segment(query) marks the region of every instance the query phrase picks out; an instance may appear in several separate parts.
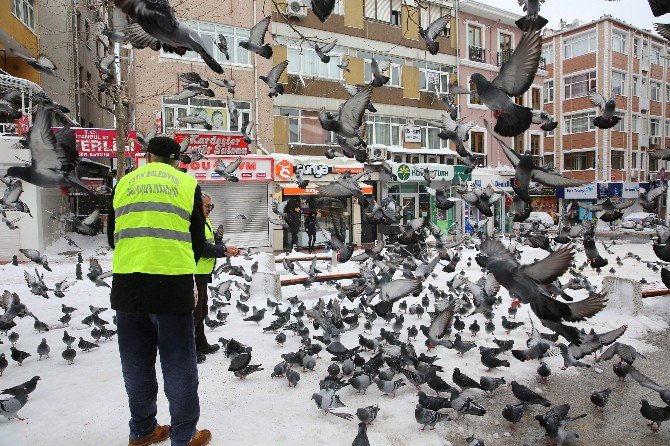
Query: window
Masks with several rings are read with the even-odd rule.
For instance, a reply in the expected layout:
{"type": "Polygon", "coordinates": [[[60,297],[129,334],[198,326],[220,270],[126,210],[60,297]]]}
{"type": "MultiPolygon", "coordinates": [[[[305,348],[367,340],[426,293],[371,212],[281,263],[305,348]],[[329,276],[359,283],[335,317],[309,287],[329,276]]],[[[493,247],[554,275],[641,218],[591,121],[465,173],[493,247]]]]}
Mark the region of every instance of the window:
{"type": "Polygon", "coordinates": [[[617,71],[613,71],[611,81],[612,79],[612,94],[617,95],[625,95],[626,91],[626,84],[625,86],[626,77],[625,73],[622,73],[617,71]]]}
{"type": "MultiPolygon", "coordinates": [[[[249,38],[249,30],[247,29],[201,21],[185,20],[182,22],[198,34],[205,48],[215,59],[218,63],[233,65],[242,65],[251,66],[250,53],[239,46],[239,42],[249,38]],[[219,34],[223,35],[226,40],[230,58],[228,61],[215,44],[218,39],[219,34]]],[[[201,61],[200,55],[193,51],[187,51],[184,56],[179,56],[173,53],[168,53],[161,51],[161,57],[170,58],[201,61]]]]}
{"type": "Polygon", "coordinates": [[[514,97],[514,101],[517,105],[522,106],[524,106],[524,96],[522,95],[520,96],[514,97]]]}
{"type": "Polygon", "coordinates": [[[636,170],[638,167],[638,162],[639,152],[632,152],[631,161],[631,169],[636,170]]]}
{"type": "Polygon", "coordinates": [[[589,111],[591,112],[586,112],[569,115],[564,118],[565,123],[564,126],[564,133],[567,134],[583,132],[594,130],[593,121],[596,115],[596,111],[589,111]]]}
{"type": "MultiPolygon", "coordinates": [[[[423,29],[427,29],[431,23],[440,18],[447,15],[451,15],[450,9],[441,6],[436,4],[426,2],[421,4],[421,7],[419,8],[420,20],[420,25],[423,29]]],[[[446,37],[450,37],[450,30],[451,29],[447,28],[446,37]]]]}
{"type": "Polygon", "coordinates": [[[12,0],[12,13],[26,26],[30,29],[35,31],[34,14],[35,5],[34,0],[12,0]]]}
{"type": "Polygon", "coordinates": [[[531,107],[536,110],[539,110],[541,107],[541,98],[540,89],[538,88],[532,88],[531,91],[531,107]]]}
{"type": "Polygon", "coordinates": [[[571,76],[564,77],[564,99],[568,99],[587,96],[588,92],[596,88],[596,72],[594,71],[571,76]]]}
{"type": "Polygon", "coordinates": [[[658,118],[651,118],[650,121],[650,136],[661,136],[660,131],[661,131],[660,124],[660,119],[658,118]]]}
{"type": "Polygon", "coordinates": [[[514,148],[517,153],[524,153],[525,151],[524,137],[524,133],[522,133],[514,137],[514,148]]]}
{"type": "Polygon", "coordinates": [[[666,120],[665,123],[665,135],[666,137],[670,137],[670,120],[666,120]]]}
{"type": "Polygon", "coordinates": [[[342,60],[342,55],[346,53],[346,50],[336,47],[328,53],[331,59],[327,64],[322,62],[317,55],[313,47],[304,47],[301,49],[293,46],[289,46],[288,51],[288,56],[289,64],[287,68],[289,74],[298,74],[311,77],[339,79],[342,79],[342,71],[338,66],[342,60]]]}
{"type": "Polygon", "coordinates": [[[633,76],[632,81],[632,95],[635,96],[639,96],[639,77],[637,76],[633,76]]]}
{"type": "Polygon", "coordinates": [[[625,130],[625,122],[626,118],[625,113],[621,112],[615,112],[614,115],[620,118],[621,118],[619,122],[613,127],[612,126],[612,131],[617,131],[624,132],[625,130]]]}
{"type": "Polygon", "coordinates": [[[511,34],[500,32],[499,35],[499,47],[498,62],[498,66],[499,66],[508,61],[513,51],[512,44],[513,38],[511,34]]]}
{"type": "Polygon", "coordinates": [[[530,146],[531,154],[535,156],[540,156],[541,154],[541,135],[537,134],[530,134],[530,146]]]}
{"type": "Polygon", "coordinates": [[[554,96],[554,82],[555,81],[552,80],[544,82],[544,97],[543,99],[544,103],[548,103],[553,102],[554,96]]]}
{"type": "Polygon", "coordinates": [[[639,126],[638,128],[639,122],[639,115],[633,115],[631,124],[632,128],[631,131],[634,133],[638,133],[639,131],[639,126]]]}
{"type": "Polygon", "coordinates": [[[665,88],[666,94],[666,102],[670,102],[670,85],[667,85],[667,83],[665,88]]]}
{"type": "Polygon", "coordinates": [[[401,0],[365,0],[365,18],[388,23],[399,26],[400,22],[401,0]]]}
{"type": "Polygon", "coordinates": [[[469,88],[471,92],[469,96],[469,103],[475,105],[482,105],[482,102],[477,93],[476,90],[474,82],[471,80],[469,80],[469,88]]]}
{"type": "MultiPolygon", "coordinates": [[[[402,146],[402,131],[406,121],[404,118],[396,118],[379,116],[368,114],[366,117],[366,140],[367,144],[379,144],[389,146],[402,146]]],[[[319,124],[318,119],[316,124],[319,124]]]]}
{"type": "Polygon", "coordinates": [[[634,56],[639,58],[640,56],[640,38],[636,37],[637,38],[634,38],[633,52],[634,56]]]}
{"type": "Polygon", "coordinates": [[[344,15],[344,0],[335,0],[335,5],[332,14],[340,15],[344,15]]]}
{"type": "MultiPolygon", "coordinates": [[[[383,70],[384,74],[390,78],[389,82],[385,86],[401,87],[401,68],[404,64],[404,59],[396,57],[391,57],[380,55],[374,55],[375,60],[382,66],[388,64],[388,70],[383,70]]],[[[358,57],[365,60],[365,82],[370,83],[373,79],[371,65],[372,53],[361,51],[358,52],[358,57]]]]}
{"type": "Polygon", "coordinates": [[[650,99],[653,101],[661,101],[661,86],[659,82],[650,81],[650,99]]]}
{"type": "Polygon", "coordinates": [[[179,123],[177,118],[189,115],[199,116],[203,118],[217,131],[240,131],[251,119],[251,111],[249,102],[237,101],[233,101],[239,112],[238,123],[237,128],[231,128],[228,112],[225,99],[193,98],[178,100],[174,100],[167,96],[163,96],[163,119],[164,131],[172,130],[176,128],[199,129],[204,129],[203,125],[194,125],[179,123]]]}
{"type": "Polygon", "coordinates": [[[626,53],[626,34],[620,32],[614,31],[612,35],[612,50],[621,53],[626,53]]]}
{"type": "Polygon", "coordinates": [[[563,44],[564,52],[564,58],[567,59],[596,51],[596,34],[594,30],[577,36],[565,39],[563,44]]]}
{"type": "Polygon", "coordinates": [[[437,136],[441,129],[431,126],[427,122],[423,121],[414,121],[414,124],[420,126],[421,130],[421,147],[428,149],[449,148],[448,141],[441,139],[437,136]]]}
{"type": "Polygon", "coordinates": [[[454,67],[421,61],[417,61],[414,65],[419,68],[420,82],[420,89],[426,91],[441,93],[448,93],[449,89],[450,74],[454,72],[454,67]]]}
{"type": "Polygon", "coordinates": [[[646,153],[642,152],[640,152],[640,166],[641,170],[646,170],[646,153]]]}
{"type": "Polygon", "coordinates": [[[651,45],[650,58],[650,63],[653,64],[660,65],[661,53],[661,47],[660,47],[656,45],[651,45]]]}
{"type": "Polygon", "coordinates": [[[88,20],[84,20],[84,42],[89,49],[91,48],[90,45],[90,37],[91,39],[90,32],[90,24],[88,20]]]}
{"type": "Polygon", "coordinates": [[[543,45],[542,50],[541,58],[544,58],[547,64],[555,63],[554,62],[554,48],[553,44],[546,44],[548,45],[543,45]]]}
{"type": "Polygon", "coordinates": [[[478,131],[470,131],[470,146],[472,153],[485,154],[484,136],[484,132],[478,131]]]}
{"type": "Polygon", "coordinates": [[[623,170],[624,168],[624,156],[625,152],[623,151],[617,151],[613,150],[612,152],[611,150],[611,170],[623,170]]]}
{"type": "Polygon", "coordinates": [[[580,152],[564,153],[564,164],[563,166],[564,170],[576,170],[595,169],[595,151],[588,151],[586,152],[580,152]]]}

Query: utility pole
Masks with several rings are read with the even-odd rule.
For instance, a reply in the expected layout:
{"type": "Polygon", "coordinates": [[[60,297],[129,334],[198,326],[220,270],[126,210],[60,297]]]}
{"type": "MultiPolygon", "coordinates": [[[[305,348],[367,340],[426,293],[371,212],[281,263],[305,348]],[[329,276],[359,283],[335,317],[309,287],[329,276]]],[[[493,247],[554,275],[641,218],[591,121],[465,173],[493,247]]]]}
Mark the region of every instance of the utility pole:
{"type": "MultiPolygon", "coordinates": [[[[128,83],[123,81],[121,74],[122,72],[122,62],[116,50],[117,44],[110,40],[107,50],[107,54],[115,54],[118,59],[118,66],[115,62],[114,80],[108,92],[112,100],[113,106],[116,135],[116,145],[117,171],[116,176],[117,182],[124,176],[126,163],[125,148],[127,144],[127,134],[128,116],[127,112],[129,103],[128,91],[127,89],[128,83]]],[[[106,0],[107,20],[108,29],[112,30],[115,29],[114,20],[115,5],[113,0],[106,0]]]]}

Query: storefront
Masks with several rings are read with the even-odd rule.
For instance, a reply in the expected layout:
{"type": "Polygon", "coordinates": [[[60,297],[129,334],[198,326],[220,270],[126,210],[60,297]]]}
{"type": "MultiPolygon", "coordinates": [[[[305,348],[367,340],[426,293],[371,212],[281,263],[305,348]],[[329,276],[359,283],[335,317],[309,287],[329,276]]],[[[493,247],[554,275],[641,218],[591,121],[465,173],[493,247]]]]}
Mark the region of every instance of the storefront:
{"type": "Polygon", "coordinates": [[[458,166],[428,163],[421,163],[413,164],[389,162],[394,178],[384,175],[386,181],[383,185],[382,197],[390,196],[395,200],[399,207],[405,209],[401,223],[420,217],[428,218],[445,231],[455,223],[462,223],[463,215],[463,208],[460,202],[448,211],[437,209],[435,205],[435,199],[426,190],[426,186],[441,190],[443,179],[447,184],[447,192],[449,197],[459,198],[455,191],[456,186],[458,181],[468,181],[472,176],[464,174],[465,166],[458,166]],[[428,168],[431,173],[431,183],[427,183],[423,176],[423,171],[428,168]]]}
{"type": "MultiPolygon", "coordinates": [[[[486,234],[502,233],[505,234],[511,232],[512,228],[512,221],[509,215],[509,210],[512,205],[512,200],[505,196],[493,205],[493,218],[489,218],[480,213],[477,208],[466,203],[466,218],[470,219],[470,224],[474,229],[480,221],[486,220],[486,234]]],[[[508,169],[497,169],[482,168],[473,170],[472,177],[472,184],[485,188],[490,185],[494,188],[512,194],[513,190],[511,185],[515,174],[514,170],[508,169]]]]}
{"type": "MultiPolygon", "coordinates": [[[[238,155],[207,155],[207,157],[179,167],[187,168],[186,172],[197,180],[203,192],[210,193],[214,207],[209,217],[215,228],[223,224],[225,238],[232,244],[242,248],[265,247],[271,246],[271,236],[268,219],[272,194],[271,185],[273,174],[273,158],[268,156],[242,155],[242,161],[235,172],[238,182],[231,182],[220,177],[215,171],[218,162],[229,164],[237,159],[238,155]]],[[[144,156],[137,156],[137,166],[145,164],[144,156]]]]}
{"type": "MultiPolygon", "coordinates": [[[[578,203],[595,204],[603,201],[609,198],[614,201],[634,199],[639,198],[639,188],[647,190],[651,187],[649,183],[624,182],[606,182],[601,183],[590,183],[582,186],[561,188],[556,188],[556,197],[561,203],[561,208],[565,213],[570,203],[573,203],[570,218],[581,220],[590,220],[597,217],[597,213],[592,212],[577,206],[578,203]]],[[[625,214],[641,211],[641,206],[637,203],[624,211],[625,214]]]]}
{"type": "MultiPolygon", "coordinates": [[[[334,223],[344,229],[347,242],[357,244],[374,242],[377,232],[371,233],[361,220],[361,210],[356,197],[345,197],[341,198],[323,197],[319,195],[319,186],[328,184],[337,180],[345,171],[355,175],[365,172],[365,166],[353,159],[345,158],[330,159],[318,156],[294,156],[274,154],[275,161],[274,170],[275,191],[274,189],[274,201],[290,201],[288,208],[299,206],[303,217],[309,210],[317,211],[317,224],[320,229],[316,236],[316,245],[322,245],[329,238],[329,232],[334,223]],[[300,173],[303,180],[309,180],[307,187],[302,189],[297,186],[295,173],[300,173]]],[[[375,196],[378,178],[378,174],[370,173],[371,179],[361,179],[363,194],[375,196]]],[[[285,232],[280,226],[274,226],[274,250],[286,249],[287,241],[285,232]]],[[[301,247],[307,246],[307,236],[302,227],[299,237],[301,247]]]]}

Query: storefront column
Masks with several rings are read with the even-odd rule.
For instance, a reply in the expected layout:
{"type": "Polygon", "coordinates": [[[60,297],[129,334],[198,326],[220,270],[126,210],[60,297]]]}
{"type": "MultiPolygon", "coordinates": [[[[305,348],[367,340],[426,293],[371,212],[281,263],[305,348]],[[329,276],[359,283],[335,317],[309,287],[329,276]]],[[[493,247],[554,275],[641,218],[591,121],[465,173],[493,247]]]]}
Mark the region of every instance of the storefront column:
{"type": "Polygon", "coordinates": [[[361,207],[359,203],[357,198],[354,197],[352,200],[352,207],[351,211],[352,217],[352,242],[356,245],[361,245],[361,207]]]}

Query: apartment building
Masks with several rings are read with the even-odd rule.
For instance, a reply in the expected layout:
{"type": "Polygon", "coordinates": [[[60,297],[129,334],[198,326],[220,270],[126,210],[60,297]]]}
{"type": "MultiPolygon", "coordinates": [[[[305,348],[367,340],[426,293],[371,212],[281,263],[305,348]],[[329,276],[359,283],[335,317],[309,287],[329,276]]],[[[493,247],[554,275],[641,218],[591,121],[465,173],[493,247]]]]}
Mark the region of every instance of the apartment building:
{"type": "Polygon", "coordinates": [[[548,76],[544,83],[543,103],[546,111],[561,118],[557,129],[546,137],[544,143],[545,161],[553,163],[564,175],[600,183],[615,182],[646,182],[649,174],[654,180],[662,166],[658,161],[648,156],[649,151],[665,147],[670,143],[670,86],[668,82],[668,42],[656,35],[609,16],[604,16],[598,20],[583,24],[578,23],[566,24],[559,30],[546,32],[544,39],[543,54],[547,61],[548,76]],[[593,127],[593,119],[598,112],[586,95],[593,88],[607,96],[614,95],[617,103],[616,114],[623,119],[610,131],[593,127]]]}

